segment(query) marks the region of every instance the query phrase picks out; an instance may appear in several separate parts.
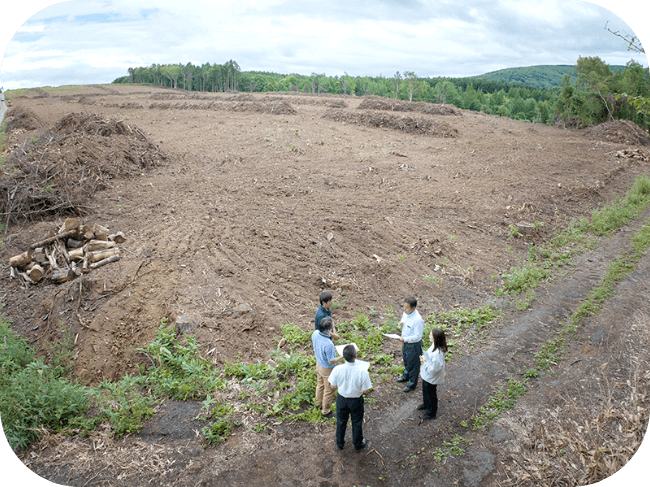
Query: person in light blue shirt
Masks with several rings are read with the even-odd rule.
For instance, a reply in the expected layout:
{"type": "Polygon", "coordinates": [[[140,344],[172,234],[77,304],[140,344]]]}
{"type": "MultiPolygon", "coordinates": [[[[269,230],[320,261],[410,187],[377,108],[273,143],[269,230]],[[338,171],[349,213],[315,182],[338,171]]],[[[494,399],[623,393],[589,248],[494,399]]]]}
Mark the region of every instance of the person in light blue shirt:
{"type": "Polygon", "coordinates": [[[417,299],[412,296],[408,296],[404,299],[403,308],[404,312],[398,326],[401,330],[401,336],[399,340],[403,343],[402,350],[405,369],[403,374],[396,382],[407,382],[403,392],[408,392],[412,391],[417,387],[420,370],[420,357],[423,353],[422,346],[422,339],[424,327],[423,319],[417,310],[417,299]]]}
{"type": "Polygon", "coordinates": [[[332,387],[328,379],[334,367],[343,357],[338,355],[332,340],[331,331],[333,328],[333,323],[330,317],[321,319],[318,325],[318,329],[312,333],[312,341],[316,362],[317,383],[316,394],[316,402],[317,406],[321,407],[321,414],[323,418],[329,418],[334,416],[331,410],[331,405],[336,394],[336,389],[332,387]]]}

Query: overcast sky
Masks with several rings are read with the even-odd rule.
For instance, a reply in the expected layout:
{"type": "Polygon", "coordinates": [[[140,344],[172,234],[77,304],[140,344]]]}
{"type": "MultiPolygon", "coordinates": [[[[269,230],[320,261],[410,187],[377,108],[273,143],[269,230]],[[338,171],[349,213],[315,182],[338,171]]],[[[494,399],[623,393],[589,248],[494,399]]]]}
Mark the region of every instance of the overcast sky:
{"type": "Polygon", "coordinates": [[[330,75],[391,76],[397,71],[413,71],[419,76],[472,76],[504,68],[548,64],[574,64],[579,56],[598,56],[609,64],[624,64],[633,57],[647,67],[646,57],[628,52],[626,43],[605,30],[607,24],[614,30],[647,38],[647,6],[644,13],[629,6],[644,3],[630,0],[596,0],[599,4],[611,7],[615,13],[593,3],[576,0],[323,0],[242,0],[234,2],[186,0],[78,0],[61,2],[38,0],[21,2],[15,1],[2,11],[5,20],[0,37],[0,47],[4,52],[0,74],[0,86],[8,88],[113,82],[115,78],[127,75],[127,67],[174,63],[223,63],[233,58],[244,71],[251,70],[306,74],[314,72],[330,75]]]}

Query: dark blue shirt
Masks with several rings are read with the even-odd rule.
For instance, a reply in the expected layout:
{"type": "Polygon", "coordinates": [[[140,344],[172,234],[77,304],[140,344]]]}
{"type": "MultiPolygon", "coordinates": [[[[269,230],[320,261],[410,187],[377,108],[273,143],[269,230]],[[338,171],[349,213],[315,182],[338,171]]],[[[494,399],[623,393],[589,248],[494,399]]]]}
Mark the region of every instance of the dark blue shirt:
{"type": "Polygon", "coordinates": [[[318,325],[323,318],[328,317],[332,317],[332,314],[330,309],[326,309],[322,307],[322,304],[318,309],[315,316],[315,329],[316,331],[318,329],[318,325]]]}

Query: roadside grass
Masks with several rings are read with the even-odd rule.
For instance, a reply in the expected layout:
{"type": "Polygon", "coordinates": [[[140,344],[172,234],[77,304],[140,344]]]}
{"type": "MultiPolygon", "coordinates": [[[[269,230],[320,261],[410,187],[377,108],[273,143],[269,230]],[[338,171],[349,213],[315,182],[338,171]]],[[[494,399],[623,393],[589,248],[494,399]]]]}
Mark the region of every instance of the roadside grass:
{"type": "Polygon", "coordinates": [[[520,382],[510,377],[506,383],[502,383],[479,410],[471,419],[473,423],[473,429],[478,430],[486,428],[507,409],[512,408],[516,402],[517,398],[526,392],[525,384],[533,379],[537,379],[542,371],[548,371],[552,366],[556,366],[563,360],[570,338],[578,332],[584,319],[597,314],[602,310],[606,300],[614,296],[615,292],[615,286],[633,272],[637,264],[650,248],[650,218],[633,236],[629,249],[611,263],[609,268],[599,285],[592,289],[585,300],[572,314],[569,318],[559,324],[554,337],[549,339],[541,349],[534,354],[536,361],[535,365],[526,370],[520,382]]]}
{"type": "Polygon", "coordinates": [[[599,237],[611,236],[615,231],[621,228],[640,215],[650,203],[650,178],[644,174],[638,177],[625,195],[600,209],[592,211],[591,218],[583,218],[576,222],[572,222],[568,227],[549,240],[545,246],[530,247],[525,261],[519,267],[511,267],[509,271],[502,274],[503,286],[495,291],[498,296],[509,295],[515,298],[515,308],[521,311],[527,309],[535,298],[535,290],[543,282],[553,279],[560,268],[570,264],[572,257],[595,247],[599,237]]]}

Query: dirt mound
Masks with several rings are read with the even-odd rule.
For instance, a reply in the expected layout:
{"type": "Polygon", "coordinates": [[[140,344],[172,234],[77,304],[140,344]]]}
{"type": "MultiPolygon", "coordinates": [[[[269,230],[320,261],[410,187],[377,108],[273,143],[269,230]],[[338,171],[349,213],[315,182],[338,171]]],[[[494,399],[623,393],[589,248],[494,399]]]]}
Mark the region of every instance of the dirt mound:
{"type": "Polygon", "coordinates": [[[35,130],[42,127],[43,123],[37,115],[29,109],[25,108],[20,108],[16,107],[9,110],[7,114],[8,121],[6,127],[6,132],[10,133],[20,129],[27,131],[35,130]]]}
{"type": "Polygon", "coordinates": [[[138,103],[129,102],[129,103],[116,104],[112,104],[104,103],[101,105],[104,107],[114,108],[125,109],[143,109],[142,105],[138,103]]]}
{"type": "Polygon", "coordinates": [[[108,179],[138,173],[145,168],[160,164],[166,157],[138,128],[121,121],[106,119],[94,114],[89,116],[73,113],[64,117],[51,129],[40,133],[38,138],[9,154],[5,171],[6,176],[0,180],[0,197],[4,203],[3,210],[7,222],[15,221],[20,216],[32,217],[45,215],[86,214],[91,208],[90,203],[95,192],[106,187],[108,179]]]}
{"type": "Polygon", "coordinates": [[[375,127],[382,127],[409,133],[414,133],[438,137],[458,137],[458,130],[443,122],[439,122],[432,119],[406,116],[399,116],[384,114],[378,114],[370,112],[360,113],[350,113],[334,109],[329,109],[322,117],[336,121],[341,121],[375,127]]]}
{"type": "Polygon", "coordinates": [[[386,110],[390,111],[419,112],[428,114],[447,115],[461,115],[460,111],[452,106],[441,104],[434,104],[426,102],[409,102],[376,96],[368,96],[359,104],[358,109],[386,110]]]}
{"type": "Polygon", "coordinates": [[[613,121],[605,122],[593,127],[589,127],[582,130],[583,134],[592,139],[602,140],[610,142],[634,145],[650,145],[650,139],[647,132],[631,121],[625,120],[615,120],[613,121]]]}

